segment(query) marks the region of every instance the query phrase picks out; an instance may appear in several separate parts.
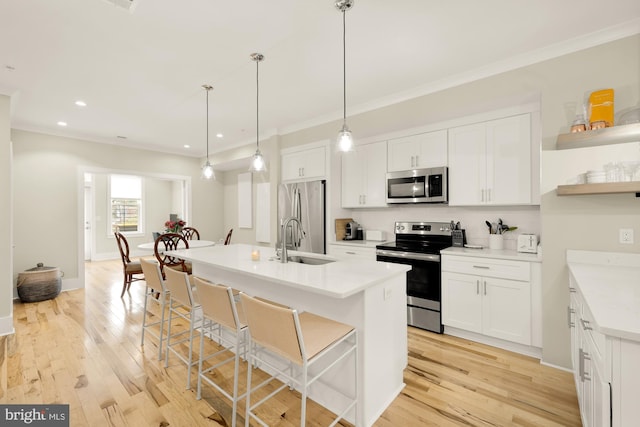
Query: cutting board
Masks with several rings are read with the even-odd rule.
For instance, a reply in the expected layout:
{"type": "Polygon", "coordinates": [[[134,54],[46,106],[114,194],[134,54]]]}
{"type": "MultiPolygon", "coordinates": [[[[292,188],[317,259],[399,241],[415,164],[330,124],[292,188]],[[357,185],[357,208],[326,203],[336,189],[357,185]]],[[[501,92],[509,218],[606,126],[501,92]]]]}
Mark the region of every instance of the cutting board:
{"type": "Polygon", "coordinates": [[[350,218],[343,218],[341,219],[335,219],[335,225],[336,241],[340,241],[345,239],[344,238],[346,234],[346,225],[354,219],[350,218]]]}

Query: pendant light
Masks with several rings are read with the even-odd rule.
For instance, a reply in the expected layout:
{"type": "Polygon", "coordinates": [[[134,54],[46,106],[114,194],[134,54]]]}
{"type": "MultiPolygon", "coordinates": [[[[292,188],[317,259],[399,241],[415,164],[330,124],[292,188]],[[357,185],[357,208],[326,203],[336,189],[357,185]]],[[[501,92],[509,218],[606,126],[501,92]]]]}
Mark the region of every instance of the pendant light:
{"type": "Polygon", "coordinates": [[[202,86],[206,91],[206,117],[207,121],[206,128],[206,153],[207,159],[205,164],[202,168],[202,172],[201,177],[207,180],[215,180],[215,173],[212,165],[209,160],[209,92],[214,88],[210,85],[204,85],[202,86]]]}
{"type": "Polygon", "coordinates": [[[346,123],[346,11],[352,8],[355,0],[335,0],[335,7],[342,13],[343,19],[343,124],[337,139],[337,150],[343,152],[348,152],[353,150],[354,144],[352,134],[346,123]]]}
{"type": "Polygon", "coordinates": [[[259,63],[264,59],[264,55],[258,53],[254,53],[250,55],[252,60],[256,62],[256,147],[256,151],[251,161],[249,171],[254,172],[266,172],[266,163],[262,154],[259,148],[259,63]]]}

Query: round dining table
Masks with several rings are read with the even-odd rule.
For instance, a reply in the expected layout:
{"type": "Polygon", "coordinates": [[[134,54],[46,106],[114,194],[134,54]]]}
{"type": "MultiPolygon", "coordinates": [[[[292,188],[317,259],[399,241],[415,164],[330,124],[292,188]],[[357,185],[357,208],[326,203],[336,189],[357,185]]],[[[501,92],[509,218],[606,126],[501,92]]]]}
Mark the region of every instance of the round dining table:
{"type": "MultiPolygon", "coordinates": [[[[217,243],[215,241],[201,240],[188,240],[189,248],[199,248],[204,247],[213,246],[217,243]]],[[[145,250],[149,250],[153,251],[155,242],[148,242],[136,246],[140,249],[145,250]]]]}

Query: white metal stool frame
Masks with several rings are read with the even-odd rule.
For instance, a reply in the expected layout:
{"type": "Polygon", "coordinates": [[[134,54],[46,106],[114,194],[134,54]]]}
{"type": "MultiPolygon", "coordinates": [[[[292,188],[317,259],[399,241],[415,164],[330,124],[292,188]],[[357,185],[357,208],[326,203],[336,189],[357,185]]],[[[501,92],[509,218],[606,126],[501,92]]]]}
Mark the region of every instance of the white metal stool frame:
{"type": "Polygon", "coordinates": [[[141,346],[144,346],[145,331],[159,340],[158,349],[158,360],[162,360],[162,351],[164,336],[165,314],[169,294],[166,289],[165,282],[162,277],[159,263],[155,260],[147,260],[141,257],[140,261],[143,272],[146,285],[145,289],[141,341],[141,346]],[[151,323],[147,323],[147,310],[149,297],[153,301],[158,304],[161,311],[160,320],[151,323]],[[157,335],[149,328],[159,325],[159,332],[157,335]]]}
{"type": "MultiPolygon", "coordinates": [[[[321,350],[312,355],[308,355],[304,345],[303,332],[298,312],[294,309],[279,307],[274,307],[274,305],[240,293],[241,300],[243,304],[249,327],[248,341],[249,345],[249,357],[247,367],[247,383],[245,421],[245,427],[249,426],[250,419],[254,419],[264,427],[270,427],[255,414],[253,410],[287,387],[299,386],[301,391],[301,413],[300,426],[304,427],[306,422],[306,404],[308,387],[339,362],[352,353],[354,353],[354,383],[355,395],[347,406],[333,421],[329,427],[336,425],[353,408],[357,421],[358,379],[357,373],[358,347],[357,332],[355,328],[351,328],[349,332],[337,338],[321,350]],[[289,361],[289,366],[286,371],[280,369],[265,359],[259,359],[260,349],[255,347],[263,347],[255,341],[252,335],[252,327],[258,319],[252,318],[251,307],[252,302],[256,304],[262,304],[273,307],[277,310],[285,310],[291,313],[295,327],[295,332],[299,347],[301,360],[301,378],[292,375],[292,365],[299,363],[286,356],[275,348],[271,349],[265,347],[272,354],[276,354],[271,350],[276,350],[278,355],[283,357],[289,361]],[[308,368],[343,343],[350,344],[342,353],[323,369],[314,376],[309,378],[308,368]],[[276,373],[256,386],[251,388],[252,366],[256,366],[260,363],[272,369],[276,373]],[[252,393],[269,383],[275,379],[280,379],[284,383],[252,406],[250,399],[252,393]]],[[[329,319],[324,319],[335,323],[340,324],[329,319]]]]}
{"type": "Polygon", "coordinates": [[[197,329],[202,312],[200,304],[196,302],[191,285],[188,273],[167,268],[165,269],[166,281],[166,286],[169,292],[169,315],[167,333],[165,359],[165,368],[168,367],[170,353],[172,352],[183,362],[187,365],[187,382],[186,389],[191,389],[191,371],[193,366],[199,363],[197,360],[193,360],[193,344],[194,330],[197,329]],[[173,318],[180,318],[189,322],[189,326],[188,330],[183,330],[172,335],[171,329],[173,318]],[[189,342],[188,356],[186,357],[172,347],[185,342],[189,342]],[[179,339],[176,341],[172,342],[172,338],[179,339]],[[188,333],[188,337],[182,337],[188,333]]]}
{"type": "Polygon", "coordinates": [[[194,281],[200,300],[203,312],[202,325],[200,329],[201,336],[198,369],[197,400],[201,399],[202,382],[204,381],[232,401],[232,419],[231,426],[235,427],[237,418],[237,402],[245,397],[246,393],[238,395],[239,370],[241,354],[246,355],[247,327],[242,321],[237,308],[232,288],[221,285],[210,283],[196,277],[194,281]],[[218,384],[208,377],[207,374],[226,364],[234,360],[234,377],[232,394],[228,392],[218,384]],[[204,355],[204,348],[205,336],[209,336],[213,341],[225,347],[208,355],[204,355]],[[226,352],[234,353],[229,357],[205,369],[203,365],[206,361],[226,352]]]}

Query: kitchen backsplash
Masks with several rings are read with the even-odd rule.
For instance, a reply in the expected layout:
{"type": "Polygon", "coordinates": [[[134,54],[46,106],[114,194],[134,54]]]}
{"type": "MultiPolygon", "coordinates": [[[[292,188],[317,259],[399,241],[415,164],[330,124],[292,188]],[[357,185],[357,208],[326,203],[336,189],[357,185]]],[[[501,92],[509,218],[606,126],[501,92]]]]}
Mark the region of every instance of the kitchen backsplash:
{"type": "Polygon", "coordinates": [[[362,225],[364,230],[370,229],[386,231],[387,240],[394,240],[394,222],[399,221],[460,221],[461,225],[466,231],[467,243],[488,246],[489,234],[485,221],[497,222],[500,217],[506,225],[519,227],[515,230],[504,233],[504,248],[516,250],[516,242],[518,234],[527,233],[535,234],[539,236],[541,231],[539,206],[474,207],[453,207],[441,205],[405,205],[390,208],[361,210],[351,210],[349,216],[362,225]]]}

